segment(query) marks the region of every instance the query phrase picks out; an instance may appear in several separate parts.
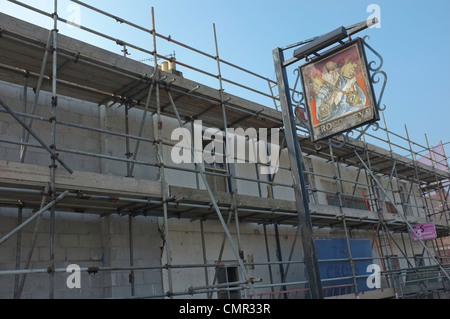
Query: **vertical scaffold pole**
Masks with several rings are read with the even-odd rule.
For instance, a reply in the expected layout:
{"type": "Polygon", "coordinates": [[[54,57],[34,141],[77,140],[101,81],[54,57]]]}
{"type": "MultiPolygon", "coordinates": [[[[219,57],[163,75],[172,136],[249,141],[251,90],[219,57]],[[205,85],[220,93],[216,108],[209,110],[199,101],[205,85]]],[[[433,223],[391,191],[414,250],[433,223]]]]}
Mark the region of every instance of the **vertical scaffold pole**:
{"type": "MultiPolygon", "coordinates": [[[[171,263],[172,263],[172,259],[169,236],[168,214],[167,203],[168,198],[167,189],[165,178],[165,173],[163,151],[162,130],[162,126],[160,94],[160,80],[159,76],[156,80],[156,86],[155,90],[156,94],[157,122],[157,135],[156,139],[157,145],[158,162],[160,166],[160,175],[162,198],[164,225],[164,234],[165,242],[168,277],[168,289],[167,296],[171,299],[173,299],[173,283],[171,263]]],[[[156,75],[158,71],[157,54],[156,31],[156,25],[154,12],[154,8],[152,6],[152,21],[154,53],[154,75],[156,75]]]]}
{"type": "MultiPolygon", "coordinates": [[[[56,173],[56,161],[57,157],[56,150],[56,119],[57,97],[57,59],[58,37],[58,10],[57,5],[58,1],[54,0],[54,10],[53,17],[54,21],[53,34],[53,54],[52,77],[52,102],[51,137],[52,145],[49,147],[55,152],[51,158],[51,170],[50,191],[52,202],[56,199],[55,175],[56,173]]],[[[54,299],[54,274],[55,234],[55,206],[51,206],[50,225],[50,267],[49,271],[50,277],[49,299],[54,299]]]]}

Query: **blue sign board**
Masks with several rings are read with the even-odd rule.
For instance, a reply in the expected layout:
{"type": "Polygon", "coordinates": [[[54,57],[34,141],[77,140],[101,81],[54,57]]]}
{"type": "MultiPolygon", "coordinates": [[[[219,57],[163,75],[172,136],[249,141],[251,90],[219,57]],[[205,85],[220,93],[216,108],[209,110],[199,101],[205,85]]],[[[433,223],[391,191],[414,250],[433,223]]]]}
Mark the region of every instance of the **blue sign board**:
{"type": "MultiPolygon", "coordinates": [[[[319,263],[319,269],[322,282],[323,293],[324,297],[346,294],[355,292],[355,288],[352,269],[349,258],[348,246],[346,238],[335,238],[331,239],[316,239],[315,242],[317,256],[319,263]],[[335,278],[337,280],[324,280],[335,278]]],[[[363,260],[353,260],[355,276],[364,276],[355,280],[358,288],[358,292],[373,290],[368,287],[366,282],[368,276],[372,274],[367,272],[367,266],[373,264],[371,246],[371,241],[368,239],[349,239],[352,259],[363,258],[368,258],[363,260]]]]}

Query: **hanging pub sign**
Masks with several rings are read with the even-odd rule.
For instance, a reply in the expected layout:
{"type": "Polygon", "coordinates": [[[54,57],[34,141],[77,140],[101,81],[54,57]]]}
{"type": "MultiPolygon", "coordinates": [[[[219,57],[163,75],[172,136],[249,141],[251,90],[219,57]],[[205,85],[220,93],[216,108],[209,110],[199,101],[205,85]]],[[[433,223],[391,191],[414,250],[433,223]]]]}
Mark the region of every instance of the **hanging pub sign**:
{"type": "Polygon", "coordinates": [[[361,126],[379,120],[379,116],[365,55],[362,39],[358,38],[345,44],[333,49],[322,55],[299,67],[305,100],[306,109],[311,130],[311,141],[317,141],[361,126]]]}

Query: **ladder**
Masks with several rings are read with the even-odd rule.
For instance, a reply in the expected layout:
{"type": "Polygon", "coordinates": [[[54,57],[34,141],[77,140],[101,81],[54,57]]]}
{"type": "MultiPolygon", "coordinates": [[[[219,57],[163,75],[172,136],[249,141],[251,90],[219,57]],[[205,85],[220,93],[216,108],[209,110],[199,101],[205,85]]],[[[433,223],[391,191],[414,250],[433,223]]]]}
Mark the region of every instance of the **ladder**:
{"type": "MultiPolygon", "coordinates": [[[[387,272],[388,268],[385,262],[385,257],[388,256],[390,251],[390,257],[394,255],[390,239],[385,230],[382,224],[380,223],[377,228],[376,230],[374,226],[372,226],[373,235],[374,235],[375,242],[380,259],[383,271],[387,272]]],[[[389,287],[390,289],[390,284],[387,273],[385,277],[388,289],[389,287]]]]}

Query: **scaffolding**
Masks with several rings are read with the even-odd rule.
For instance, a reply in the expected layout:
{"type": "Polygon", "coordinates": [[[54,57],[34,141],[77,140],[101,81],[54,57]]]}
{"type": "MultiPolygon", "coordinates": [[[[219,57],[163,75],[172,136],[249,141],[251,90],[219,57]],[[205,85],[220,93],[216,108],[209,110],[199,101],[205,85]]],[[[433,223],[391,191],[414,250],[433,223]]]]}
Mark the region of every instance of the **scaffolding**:
{"type": "MultiPolygon", "coordinates": [[[[146,33],[154,46],[149,50],[80,25],[81,30],[117,44],[123,55],[115,54],[74,40],[59,34],[58,23],[71,23],[58,15],[57,0],[52,14],[17,1],[8,0],[25,9],[34,11],[53,20],[53,29],[49,31],[34,27],[20,20],[1,14],[0,80],[22,86],[25,92],[34,87],[34,99],[29,112],[25,93],[23,111],[19,112],[5,102],[0,91],[0,111],[24,128],[21,136],[16,139],[0,138],[0,144],[17,146],[20,150],[19,162],[0,161],[0,207],[17,208],[18,226],[0,238],[0,245],[17,236],[16,269],[0,270],[0,276],[15,275],[14,298],[20,298],[27,275],[48,273],[50,278],[49,298],[54,298],[54,275],[68,269],[55,267],[55,228],[56,212],[71,212],[107,216],[113,214],[128,216],[130,265],[125,267],[87,267],[80,270],[90,274],[102,272],[130,271],[130,298],[136,297],[133,277],[136,271],[160,271],[166,273],[168,280],[167,293],[137,297],[142,298],[172,298],[205,294],[210,298],[215,294],[239,292],[247,298],[286,298],[300,295],[309,299],[310,288],[308,279],[287,281],[288,268],[305,263],[293,254],[301,231],[295,201],[274,198],[274,188],[293,190],[293,184],[279,181],[280,172],[261,177],[258,170],[268,164],[259,161],[252,163],[256,178],[238,175],[233,164],[224,165],[220,170],[209,170],[197,164],[193,167],[169,164],[165,150],[175,145],[163,138],[163,117],[173,119],[180,128],[193,126],[195,120],[202,120],[203,124],[224,131],[232,127],[278,129],[283,142],[284,122],[278,107],[277,83],[220,58],[216,31],[213,25],[216,52],[212,54],[203,52],[157,32],[155,15],[152,8],[152,29],[145,28],[80,1],[70,0],[86,9],[146,33]],[[267,261],[246,261],[241,250],[239,226],[244,223],[263,225],[267,248],[266,227],[293,226],[296,231],[289,259],[273,261],[267,250],[267,261]],[[133,255],[133,221],[136,216],[154,216],[162,219],[166,264],[159,266],[135,266],[133,255]],[[58,101],[65,97],[77,98],[111,108],[115,106],[124,110],[124,132],[57,118],[58,101]],[[204,264],[172,264],[170,219],[182,219],[200,222],[204,264]],[[122,156],[67,147],[58,141],[58,127],[68,127],[82,131],[89,131],[122,139],[126,153],[122,156]],[[50,210],[50,237],[49,268],[31,268],[30,264],[41,216],[50,210]],[[126,176],[118,177],[73,170],[67,159],[72,155],[126,165],[126,176]],[[175,47],[181,47],[214,61],[217,66],[217,71],[203,70],[184,61],[158,53],[158,41],[168,42],[175,47]],[[204,222],[208,220],[216,220],[223,229],[222,246],[217,248],[219,257],[215,263],[207,262],[204,239],[204,222]],[[187,287],[182,292],[174,288],[173,270],[205,269],[205,285],[187,287]],[[218,283],[218,270],[225,266],[222,257],[225,242],[229,243],[236,260],[234,265],[241,271],[242,280],[218,283]],[[269,93],[223,78],[222,66],[231,67],[264,83],[269,93]],[[168,184],[164,175],[169,171],[191,172],[197,181],[197,189],[168,184]],[[275,107],[269,107],[226,93],[224,83],[261,95],[275,107]],[[35,220],[35,229],[25,264],[21,270],[21,230],[35,220]],[[219,89],[213,89],[184,78],[177,67],[200,73],[218,81],[219,89]],[[49,167],[25,164],[28,148],[45,150],[51,157],[49,167]],[[41,91],[51,92],[51,111],[47,117],[35,113],[41,91]],[[138,180],[133,177],[137,167],[152,168],[158,171],[158,180],[138,180]],[[252,182],[258,187],[259,196],[242,195],[237,188],[237,182],[252,182]],[[249,267],[269,267],[270,279],[252,278],[248,272],[249,267]],[[36,121],[50,124],[48,130],[51,142],[47,143],[32,127],[36,121]],[[137,134],[130,133],[130,117],[136,109],[142,117],[137,134]],[[210,185],[215,176],[226,179],[228,189],[224,192],[216,192],[210,185]],[[153,66],[132,60],[129,52],[133,50],[145,54],[154,62],[153,66]],[[155,159],[137,157],[144,145],[156,148],[155,159]],[[157,131],[154,138],[144,135],[144,127],[147,119],[153,120],[157,131]],[[31,218],[22,221],[22,212],[27,209],[35,210],[31,218]],[[274,266],[279,268],[281,279],[278,283],[272,276],[274,266]],[[215,269],[214,278],[209,278],[207,269],[215,269]],[[267,197],[263,196],[263,189],[267,189],[267,197]],[[37,143],[30,142],[31,135],[37,143]]],[[[322,229],[341,229],[349,249],[346,258],[319,260],[322,264],[347,261],[351,270],[349,274],[322,280],[323,297],[345,296],[359,298],[366,296],[358,290],[358,280],[369,277],[355,272],[355,262],[375,259],[382,267],[382,275],[386,280],[384,298],[449,297],[449,252],[438,248],[445,246],[442,239],[449,236],[449,171],[446,154],[438,154],[444,158],[445,167],[435,162],[424,164],[419,161],[425,153],[432,154],[437,151],[429,145],[423,146],[412,141],[405,125],[405,135],[389,131],[383,118],[383,124],[375,131],[362,131],[362,140],[353,140],[340,147],[328,145],[319,148],[299,126],[298,139],[305,158],[303,165],[312,226],[317,233],[322,229]],[[412,224],[434,221],[438,238],[422,243],[423,251],[415,252],[412,245],[407,249],[412,224]],[[352,257],[350,246],[353,231],[359,230],[372,234],[372,244],[380,256],[352,257]],[[312,159],[322,161],[331,167],[331,174],[313,169],[312,159]],[[349,178],[345,170],[352,170],[356,179],[349,178]],[[403,255],[394,257],[393,247],[403,255]]],[[[279,171],[290,173],[291,167],[280,165],[279,171]]],[[[198,150],[191,148],[193,159],[198,150]]]]}

